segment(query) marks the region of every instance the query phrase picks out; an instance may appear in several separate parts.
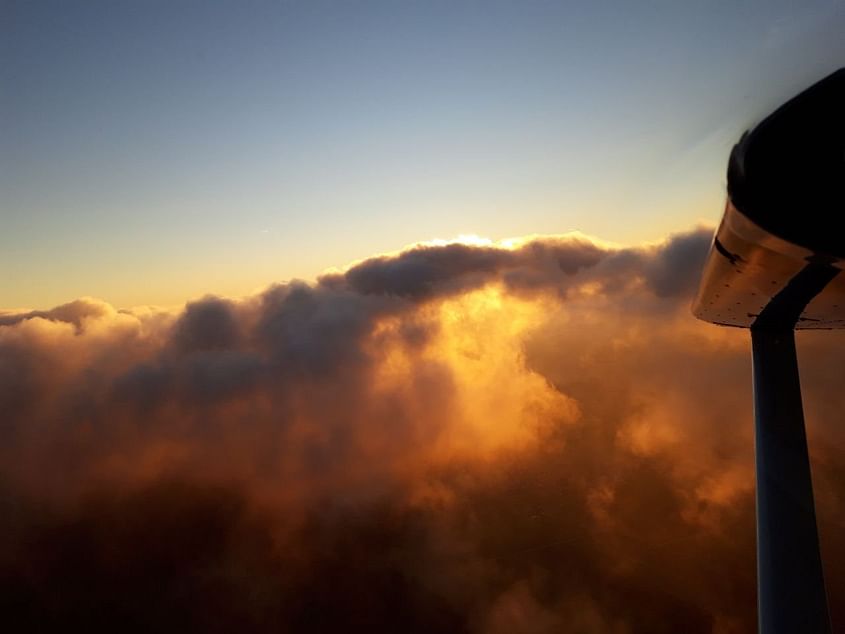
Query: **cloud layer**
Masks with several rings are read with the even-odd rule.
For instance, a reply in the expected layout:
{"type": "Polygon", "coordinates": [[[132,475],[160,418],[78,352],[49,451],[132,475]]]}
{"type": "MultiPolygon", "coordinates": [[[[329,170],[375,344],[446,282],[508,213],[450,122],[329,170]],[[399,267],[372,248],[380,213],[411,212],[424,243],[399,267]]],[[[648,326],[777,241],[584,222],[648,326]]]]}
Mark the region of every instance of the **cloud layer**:
{"type": "MultiPolygon", "coordinates": [[[[754,629],[753,449],[747,333],[697,323],[687,309],[711,235],[700,228],[642,248],[610,248],[578,236],[532,238],[510,246],[422,245],[398,254],[370,259],[309,284],[294,282],[239,301],[207,296],[176,313],[145,309],[119,311],[92,298],[48,310],[0,314],[0,528],[0,597],[18,630],[261,632],[389,631],[426,632],[742,632],[754,629]]],[[[834,615],[842,623],[845,504],[845,434],[837,417],[845,406],[841,388],[841,335],[811,332],[800,339],[821,528],[834,615]]]]}

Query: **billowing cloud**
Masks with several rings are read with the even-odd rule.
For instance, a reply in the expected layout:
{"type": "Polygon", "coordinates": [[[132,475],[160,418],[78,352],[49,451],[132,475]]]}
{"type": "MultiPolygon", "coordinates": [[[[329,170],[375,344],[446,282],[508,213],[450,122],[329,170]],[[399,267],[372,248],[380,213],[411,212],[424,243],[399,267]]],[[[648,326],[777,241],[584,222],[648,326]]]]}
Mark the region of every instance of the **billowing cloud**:
{"type": "MultiPolygon", "coordinates": [[[[240,301],[208,296],[177,311],[122,310],[85,298],[51,310],[0,313],[0,527],[0,595],[13,631],[396,632],[546,633],[743,632],[754,629],[753,449],[747,333],[695,322],[688,307],[712,232],[700,228],[639,249],[609,247],[581,236],[537,237],[505,245],[434,244],[367,260],[308,284],[294,281],[240,301]]],[[[842,621],[845,502],[845,431],[836,419],[844,405],[841,387],[841,335],[807,332],[800,340],[823,543],[834,617],[842,621]]]]}

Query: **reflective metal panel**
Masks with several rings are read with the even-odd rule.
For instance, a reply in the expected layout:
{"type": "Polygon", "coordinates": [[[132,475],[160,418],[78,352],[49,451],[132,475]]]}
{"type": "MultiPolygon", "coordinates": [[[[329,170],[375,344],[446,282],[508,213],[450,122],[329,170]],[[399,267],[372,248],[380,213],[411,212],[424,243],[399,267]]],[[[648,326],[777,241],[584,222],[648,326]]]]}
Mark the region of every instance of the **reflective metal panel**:
{"type": "Polygon", "coordinates": [[[728,201],[722,222],[716,233],[704,270],[698,294],[693,304],[693,313],[700,319],[721,325],[750,328],[778,294],[783,298],[790,284],[811,265],[833,268],[830,281],[825,281],[822,291],[812,299],[800,313],[795,329],[822,329],[845,328],[845,274],[838,273],[845,267],[843,260],[826,257],[822,259],[809,250],[777,237],[751,221],[728,201]]]}

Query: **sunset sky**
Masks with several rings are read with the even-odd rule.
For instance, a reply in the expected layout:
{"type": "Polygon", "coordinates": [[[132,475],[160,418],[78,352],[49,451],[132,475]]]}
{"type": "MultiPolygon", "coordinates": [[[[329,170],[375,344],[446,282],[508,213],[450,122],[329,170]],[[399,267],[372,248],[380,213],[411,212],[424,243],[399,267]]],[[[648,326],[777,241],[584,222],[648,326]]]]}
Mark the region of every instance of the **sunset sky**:
{"type": "MultiPolygon", "coordinates": [[[[0,0],[0,630],[14,632],[393,632],[461,634],[737,634],[756,630],[754,459],[749,333],[696,321],[689,310],[724,202],[726,157],[741,133],[790,96],[844,64],[844,2],[257,2],[0,0]]],[[[845,336],[840,332],[801,332],[798,341],[819,528],[834,631],[845,624],[845,336]]]]}
{"type": "Polygon", "coordinates": [[[842,2],[498,2],[255,2],[3,1],[0,5],[0,271],[0,306],[46,308],[88,294],[122,307],[143,304],[177,304],[209,292],[239,296],[290,278],[312,279],[325,269],[424,240],[470,234],[498,238],[575,230],[625,244],[658,239],[699,222],[716,223],[723,199],[725,155],[740,133],[779,102],[840,65],[845,54],[842,2]]]}

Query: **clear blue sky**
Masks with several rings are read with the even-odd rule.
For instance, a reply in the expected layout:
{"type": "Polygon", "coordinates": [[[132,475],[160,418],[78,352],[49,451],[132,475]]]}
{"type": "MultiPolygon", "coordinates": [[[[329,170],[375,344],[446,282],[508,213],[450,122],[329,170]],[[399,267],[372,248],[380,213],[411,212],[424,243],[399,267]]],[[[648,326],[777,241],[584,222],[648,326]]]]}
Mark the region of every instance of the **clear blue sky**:
{"type": "Polygon", "coordinates": [[[576,230],[623,243],[655,239],[698,222],[719,220],[727,151],[740,132],[781,100],[845,63],[845,5],[841,2],[406,2],[227,2],[170,0],[19,2],[0,1],[0,307],[45,307],[88,294],[117,304],[174,303],[208,292],[238,294],[293,277],[311,278],[324,269],[416,241],[472,233],[494,238],[576,230]]]}

